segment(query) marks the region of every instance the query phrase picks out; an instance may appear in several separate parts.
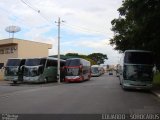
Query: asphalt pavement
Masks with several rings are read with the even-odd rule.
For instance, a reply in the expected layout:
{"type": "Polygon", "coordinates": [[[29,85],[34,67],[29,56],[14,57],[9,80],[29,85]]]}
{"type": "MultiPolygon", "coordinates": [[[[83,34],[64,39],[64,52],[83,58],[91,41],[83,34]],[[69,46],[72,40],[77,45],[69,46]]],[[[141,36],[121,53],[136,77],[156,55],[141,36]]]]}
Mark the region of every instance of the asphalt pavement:
{"type": "Polygon", "coordinates": [[[160,99],[154,95],[150,92],[135,90],[125,91],[120,87],[119,83],[118,78],[114,76],[110,76],[106,74],[99,77],[94,77],[89,81],[78,83],[64,83],[60,84],[54,83],[43,84],[29,85],[25,85],[13,86],[5,84],[0,85],[0,113],[37,113],[37,114],[41,113],[46,114],[50,113],[61,114],[84,114],[119,113],[133,113],[137,112],[148,113],[156,113],[160,111],[160,99]]]}
{"type": "Polygon", "coordinates": [[[88,81],[77,83],[65,83],[57,84],[59,83],[36,84],[19,84],[16,86],[14,86],[8,82],[0,82],[0,113],[19,114],[59,114],[67,115],[68,114],[76,115],[83,114],[87,115],[92,114],[104,114],[109,113],[113,114],[118,113],[124,114],[129,113],[127,114],[142,113],[160,113],[160,99],[151,92],[139,90],[126,90],[128,91],[123,90],[119,84],[118,78],[114,75],[108,75],[107,73],[99,77],[93,77],[88,81]]]}

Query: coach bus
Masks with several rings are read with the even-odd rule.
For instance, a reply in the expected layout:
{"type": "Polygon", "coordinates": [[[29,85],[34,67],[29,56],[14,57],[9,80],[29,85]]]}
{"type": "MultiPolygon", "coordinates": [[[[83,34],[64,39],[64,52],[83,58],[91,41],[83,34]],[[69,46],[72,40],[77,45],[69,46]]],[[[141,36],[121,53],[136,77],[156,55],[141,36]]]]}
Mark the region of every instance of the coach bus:
{"type": "Polygon", "coordinates": [[[71,58],[66,60],[66,64],[64,68],[65,70],[65,82],[78,82],[86,80],[90,80],[91,74],[91,66],[90,62],[84,59],[80,58],[71,58]]]}
{"type": "MultiPolygon", "coordinates": [[[[24,72],[23,76],[24,82],[36,83],[49,82],[53,81],[56,82],[57,80],[57,58],[48,57],[44,58],[46,57],[42,58],[34,58],[26,59],[25,65],[24,68],[24,72]]],[[[61,69],[65,64],[65,60],[60,60],[61,69]]],[[[61,80],[65,79],[64,78],[64,73],[65,72],[61,71],[61,80]]]]}
{"type": "Polygon", "coordinates": [[[23,81],[23,69],[20,68],[25,64],[25,59],[17,58],[11,58],[9,59],[8,59],[5,67],[4,76],[4,80],[9,81],[13,81],[13,83],[17,83],[19,81],[23,81]]]}
{"type": "Polygon", "coordinates": [[[150,89],[152,88],[153,74],[153,55],[151,51],[137,50],[126,50],[122,56],[120,65],[122,66],[118,67],[121,69],[119,70],[120,76],[120,83],[123,89],[131,88],[140,89],[150,89]]]}
{"type": "Polygon", "coordinates": [[[99,65],[92,65],[91,68],[91,76],[93,77],[97,77],[101,75],[102,73],[101,69],[99,65]]]}

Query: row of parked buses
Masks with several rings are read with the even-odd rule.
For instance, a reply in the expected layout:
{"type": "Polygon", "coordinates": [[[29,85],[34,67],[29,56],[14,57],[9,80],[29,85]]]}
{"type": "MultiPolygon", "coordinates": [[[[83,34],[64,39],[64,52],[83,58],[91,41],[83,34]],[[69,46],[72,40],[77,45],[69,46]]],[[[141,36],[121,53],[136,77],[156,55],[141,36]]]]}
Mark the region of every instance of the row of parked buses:
{"type": "Polygon", "coordinates": [[[98,65],[92,65],[91,68],[91,76],[96,77],[100,76],[105,73],[105,72],[104,68],[98,65]]]}
{"type": "MultiPolygon", "coordinates": [[[[5,67],[4,79],[9,81],[13,81],[13,83],[16,83],[20,81],[23,82],[33,83],[48,82],[53,81],[57,81],[57,58],[48,57],[44,57],[42,58],[38,58],[20,59],[18,58],[8,59],[7,63],[5,67]]],[[[91,66],[89,61],[79,58],[71,58],[73,59],[61,60],[60,61],[60,68],[61,76],[59,80],[68,82],[73,81],[71,82],[89,80],[91,76],[91,70],[90,66],[91,66]]]]}

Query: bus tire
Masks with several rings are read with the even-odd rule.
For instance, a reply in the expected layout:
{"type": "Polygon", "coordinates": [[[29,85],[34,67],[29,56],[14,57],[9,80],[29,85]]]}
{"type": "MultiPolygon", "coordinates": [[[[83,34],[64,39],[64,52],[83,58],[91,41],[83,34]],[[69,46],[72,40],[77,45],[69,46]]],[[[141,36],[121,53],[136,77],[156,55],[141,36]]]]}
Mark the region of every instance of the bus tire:
{"type": "Polygon", "coordinates": [[[17,84],[17,81],[13,81],[13,84],[17,84]]]}
{"type": "Polygon", "coordinates": [[[123,90],[126,91],[127,89],[122,83],[121,85],[123,90]]]}
{"type": "Polygon", "coordinates": [[[45,82],[46,84],[48,82],[48,78],[46,76],[44,80],[45,82]]]}
{"type": "Polygon", "coordinates": [[[122,85],[121,82],[118,84],[122,85]]]}

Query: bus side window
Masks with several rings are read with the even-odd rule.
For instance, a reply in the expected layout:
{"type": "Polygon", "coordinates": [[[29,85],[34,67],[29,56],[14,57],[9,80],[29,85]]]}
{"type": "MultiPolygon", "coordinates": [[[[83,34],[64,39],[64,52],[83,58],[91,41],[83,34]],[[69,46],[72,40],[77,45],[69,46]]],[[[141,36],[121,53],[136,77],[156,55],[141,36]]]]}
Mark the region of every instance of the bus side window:
{"type": "Polygon", "coordinates": [[[41,66],[42,64],[44,68],[46,61],[46,59],[41,59],[40,64],[41,66]]]}
{"type": "Polygon", "coordinates": [[[53,60],[47,60],[47,64],[46,67],[52,67],[50,66],[54,67],[52,66],[57,66],[57,61],[53,60]]]}
{"type": "Polygon", "coordinates": [[[51,60],[47,60],[47,65],[46,66],[47,68],[51,66],[51,60]]]}

